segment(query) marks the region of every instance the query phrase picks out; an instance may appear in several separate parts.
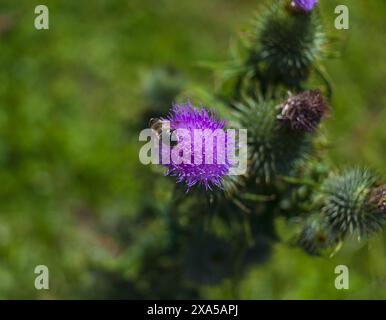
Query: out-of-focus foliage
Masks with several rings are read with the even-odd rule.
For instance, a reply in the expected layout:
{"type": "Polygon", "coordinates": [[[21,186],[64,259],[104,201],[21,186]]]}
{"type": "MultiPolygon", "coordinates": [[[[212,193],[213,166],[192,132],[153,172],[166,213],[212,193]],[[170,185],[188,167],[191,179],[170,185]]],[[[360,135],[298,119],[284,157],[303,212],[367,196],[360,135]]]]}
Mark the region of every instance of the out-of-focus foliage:
{"type": "MultiPolygon", "coordinates": [[[[173,194],[173,185],[153,168],[141,165],[138,160],[138,131],[147,125],[146,116],[149,107],[163,108],[165,101],[155,107],[152,98],[165,96],[151,87],[164,76],[170,83],[165,100],[184,91],[186,77],[196,86],[213,88],[212,75],[197,62],[227,60],[229,43],[250,21],[250,14],[261,1],[215,0],[211,1],[143,0],[48,1],[50,12],[50,31],[37,31],[33,26],[35,4],[30,1],[0,0],[0,298],[330,298],[386,298],[386,264],[384,235],[374,238],[363,247],[352,242],[331,259],[310,257],[299,249],[283,244],[270,245],[273,237],[290,238],[292,231],[282,220],[276,221],[277,236],[270,234],[270,225],[259,216],[253,225],[265,229],[260,238],[251,239],[249,248],[240,248],[237,240],[249,230],[235,230],[231,242],[223,237],[234,217],[222,210],[227,217],[198,219],[202,214],[197,203],[179,204],[186,213],[178,217],[168,204],[173,194]],[[350,291],[337,291],[334,286],[334,269],[339,263],[350,267],[350,291]],[[50,291],[37,291],[34,286],[34,267],[41,264],[48,265],[50,272],[50,291]],[[193,228],[206,231],[197,238],[193,228]],[[245,261],[239,259],[240,251],[247,252],[245,261]],[[182,79],[180,85],[174,79],[182,79]]],[[[386,157],[385,32],[386,4],[383,0],[349,1],[319,0],[324,22],[339,39],[340,59],[326,62],[326,68],[333,82],[334,91],[332,116],[327,124],[330,147],[326,152],[338,167],[365,162],[386,177],[385,161],[386,157]],[[350,9],[350,31],[333,31],[334,6],[345,3],[350,9]]],[[[199,92],[191,92],[191,99],[199,99],[199,92]]]]}

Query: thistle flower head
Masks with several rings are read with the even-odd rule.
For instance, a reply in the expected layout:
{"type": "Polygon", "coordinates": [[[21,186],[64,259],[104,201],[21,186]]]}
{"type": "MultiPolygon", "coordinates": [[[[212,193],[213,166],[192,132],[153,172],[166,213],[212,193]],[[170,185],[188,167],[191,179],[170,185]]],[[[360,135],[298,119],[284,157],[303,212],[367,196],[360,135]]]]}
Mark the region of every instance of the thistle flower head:
{"type": "Polygon", "coordinates": [[[325,100],[319,90],[309,90],[294,96],[289,97],[287,101],[282,106],[281,114],[279,116],[280,119],[293,130],[299,132],[314,132],[317,128],[322,119],[326,114],[328,108],[325,100]]]}
{"type": "Polygon", "coordinates": [[[292,6],[301,10],[305,12],[311,12],[317,4],[318,0],[293,0],[291,4],[292,6]]]}
{"type": "Polygon", "coordinates": [[[197,109],[189,101],[188,103],[179,105],[175,104],[166,120],[170,122],[170,128],[177,133],[177,145],[170,150],[170,163],[164,164],[168,169],[166,174],[177,177],[177,182],[182,182],[186,184],[188,189],[197,184],[202,185],[207,189],[211,190],[212,186],[222,187],[222,181],[229,172],[231,165],[230,155],[235,145],[231,143],[232,139],[224,130],[226,121],[217,119],[214,114],[204,108],[197,109]]]}
{"type": "Polygon", "coordinates": [[[370,198],[371,203],[375,205],[382,213],[386,213],[386,185],[384,185],[374,189],[371,194],[371,200],[370,198]]]}

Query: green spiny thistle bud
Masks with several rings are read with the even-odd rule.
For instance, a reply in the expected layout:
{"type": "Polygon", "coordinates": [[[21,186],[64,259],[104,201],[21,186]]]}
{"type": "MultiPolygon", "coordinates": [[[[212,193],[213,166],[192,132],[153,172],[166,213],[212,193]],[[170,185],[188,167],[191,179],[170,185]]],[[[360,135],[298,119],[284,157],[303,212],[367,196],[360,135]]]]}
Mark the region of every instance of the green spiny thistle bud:
{"type": "Polygon", "coordinates": [[[348,171],[340,175],[329,178],[323,185],[323,190],[325,194],[324,202],[322,211],[331,227],[343,237],[349,234],[355,235],[359,238],[381,230],[385,223],[386,219],[386,215],[378,207],[373,205],[371,199],[375,199],[372,196],[373,188],[377,181],[377,176],[368,170],[356,168],[348,171]]]}
{"type": "Polygon", "coordinates": [[[270,6],[261,16],[258,20],[249,45],[250,54],[248,63],[254,70],[254,74],[260,81],[263,87],[268,84],[275,85],[281,84],[287,87],[297,89],[301,88],[301,83],[307,79],[314,65],[324,54],[324,48],[326,43],[326,39],[322,24],[316,10],[308,14],[294,14],[292,10],[288,10],[289,1],[285,0],[280,0],[270,6]]]}
{"type": "Polygon", "coordinates": [[[278,175],[289,175],[294,167],[297,161],[303,158],[308,152],[311,146],[310,137],[306,134],[292,130],[281,125],[279,117],[280,110],[276,106],[275,102],[263,100],[256,101],[251,99],[246,99],[246,104],[237,103],[235,105],[237,109],[236,116],[239,122],[239,127],[248,129],[248,141],[250,165],[249,172],[250,175],[256,177],[257,182],[271,183],[274,178],[278,175]]]}
{"type": "Polygon", "coordinates": [[[328,250],[336,247],[339,242],[339,238],[336,233],[332,230],[327,222],[324,217],[319,214],[314,214],[309,217],[305,223],[298,239],[297,244],[301,247],[308,253],[312,255],[319,255],[328,250]]]}

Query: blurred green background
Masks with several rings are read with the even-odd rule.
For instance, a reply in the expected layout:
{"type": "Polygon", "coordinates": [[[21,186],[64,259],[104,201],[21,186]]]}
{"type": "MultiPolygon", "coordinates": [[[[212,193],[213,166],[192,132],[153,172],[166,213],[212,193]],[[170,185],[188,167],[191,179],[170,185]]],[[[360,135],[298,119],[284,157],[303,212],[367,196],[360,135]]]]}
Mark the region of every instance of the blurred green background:
{"type": "MultiPolygon", "coordinates": [[[[155,169],[141,165],[138,160],[138,133],[146,124],[146,114],[163,99],[171,99],[184,86],[198,86],[210,91],[215,86],[212,72],[199,67],[198,61],[225,61],[229,56],[229,45],[248,24],[260,2],[256,0],[113,0],[45,0],[50,10],[50,29],[39,31],[34,28],[34,9],[40,2],[28,0],[0,0],[0,298],[61,298],[174,298],[321,299],[386,298],[386,260],[385,235],[380,235],[361,245],[347,245],[333,259],[310,257],[301,250],[282,244],[275,244],[267,259],[251,267],[236,282],[221,276],[221,269],[198,265],[202,272],[213,273],[222,279],[187,278],[180,268],[175,270],[169,259],[157,251],[164,246],[168,223],[162,213],[166,197],[170,196],[173,184],[155,169]],[[350,268],[350,290],[337,291],[334,286],[334,269],[340,263],[350,268]],[[48,266],[50,273],[50,289],[38,291],[34,286],[34,267],[41,264],[48,266]],[[169,80],[171,89],[161,99],[155,87],[169,80]]],[[[319,0],[326,26],[333,30],[335,5],[346,4],[350,9],[350,31],[333,31],[340,39],[341,58],[325,63],[334,85],[333,112],[326,126],[327,135],[332,144],[329,155],[337,167],[342,168],[350,164],[366,164],[386,176],[386,1],[319,0]]],[[[278,229],[285,229],[279,220],[278,229]]]]}

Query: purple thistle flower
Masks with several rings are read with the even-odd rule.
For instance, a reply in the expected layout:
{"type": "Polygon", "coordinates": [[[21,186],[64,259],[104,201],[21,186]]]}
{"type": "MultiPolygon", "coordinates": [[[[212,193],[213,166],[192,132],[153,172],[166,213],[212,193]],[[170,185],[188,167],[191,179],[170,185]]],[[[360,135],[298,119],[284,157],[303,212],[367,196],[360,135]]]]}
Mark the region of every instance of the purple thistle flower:
{"type": "Polygon", "coordinates": [[[295,96],[291,96],[282,106],[282,110],[279,119],[280,119],[293,130],[299,132],[314,132],[317,128],[322,119],[326,114],[328,110],[327,104],[324,98],[321,94],[319,90],[310,90],[301,93],[295,96]]]}
{"type": "Polygon", "coordinates": [[[383,213],[386,213],[386,185],[383,185],[373,190],[371,196],[371,200],[370,198],[371,203],[375,204],[378,209],[383,213]]]}
{"type": "Polygon", "coordinates": [[[291,4],[294,7],[301,10],[302,11],[307,12],[307,13],[312,11],[316,4],[317,4],[318,0],[293,0],[291,4]]]}
{"type": "MultiPolygon", "coordinates": [[[[226,121],[217,119],[212,112],[208,111],[205,108],[197,109],[190,102],[180,105],[175,104],[166,120],[170,122],[170,130],[176,132],[177,141],[177,145],[165,152],[170,152],[170,163],[161,163],[168,168],[166,175],[176,176],[178,183],[182,182],[186,184],[188,188],[187,191],[196,184],[202,185],[207,189],[211,190],[212,186],[216,186],[222,188],[222,181],[228,173],[231,166],[230,157],[234,144],[229,143],[233,140],[227,134],[224,129],[226,121]],[[209,151],[212,155],[212,161],[206,161],[205,146],[211,143],[209,151]],[[187,155],[187,163],[173,160],[173,156],[181,156],[182,154],[187,155]],[[222,133],[224,140],[218,140],[215,137],[215,133],[222,133]]],[[[163,147],[160,154],[164,153],[163,147]]]]}

